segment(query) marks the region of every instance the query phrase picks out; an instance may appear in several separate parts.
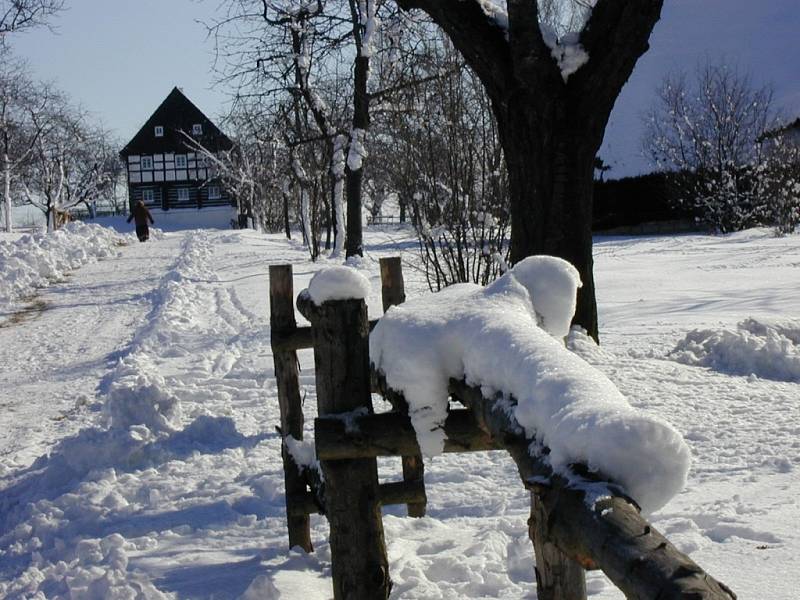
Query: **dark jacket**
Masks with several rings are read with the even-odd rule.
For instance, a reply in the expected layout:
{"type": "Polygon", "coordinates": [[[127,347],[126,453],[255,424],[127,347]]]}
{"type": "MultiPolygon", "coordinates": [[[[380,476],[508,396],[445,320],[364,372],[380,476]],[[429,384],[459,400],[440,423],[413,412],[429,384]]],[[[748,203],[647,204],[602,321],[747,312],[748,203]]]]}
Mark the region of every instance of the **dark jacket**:
{"type": "Polygon", "coordinates": [[[134,207],[127,221],[129,223],[134,219],[137,226],[146,225],[148,220],[154,225],[154,221],[147,207],[142,204],[137,203],[134,207]]]}

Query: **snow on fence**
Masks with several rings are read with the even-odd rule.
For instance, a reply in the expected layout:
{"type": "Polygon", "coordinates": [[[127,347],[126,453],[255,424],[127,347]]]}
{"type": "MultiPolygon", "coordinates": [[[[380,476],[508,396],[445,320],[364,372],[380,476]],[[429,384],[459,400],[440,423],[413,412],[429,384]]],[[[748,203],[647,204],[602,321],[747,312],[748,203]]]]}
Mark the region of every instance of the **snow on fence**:
{"type": "MultiPolygon", "coordinates": [[[[363,288],[358,281],[341,282],[329,272],[297,297],[297,307],[312,325],[298,328],[294,315],[292,266],[270,266],[271,335],[280,406],[289,544],[312,552],[308,514],[320,511],[329,519],[334,598],[361,600],[387,598],[391,588],[381,515],[381,505],[407,504],[409,516],[424,516],[426,503],[422,454],[430,442],[409,413],[420,408],[419,397],[409,403],[403,393],[387,384],[396,355],[370,361],[370,332],[378,322],[368,320],[363,288]],[[313,445],[303,441],[303,423],[296,350],[314,348],[318,411],[313,445]],[[378,484],[377,456],[403,456],[403,480],[378,484]],[[371,392],[381,393],[393,406],[392,412],[373,413],[371,392]]],[[[444,399],[432,399],[422,410],[447,404],[447,396],[463,404],[441,415],[439,446],[444,452],[508,451],[532,500],[529,533],[534,546],[538,597],[543,600],[585,600],[585,569],[601,569],[628,598],[654,599],[696,598],[728,600],[737,596],[678,550],[643,518],[638,504],[628,494],[618,473],[614,481],[597,466],[609,464],[591,453],[573,462],[555,458],[546,435],[516,419],[543,389],[514,389],[519,398],[463,373],[445,375],[444,399]]],[[[382,297],[385,311],[405,300],[400,258],[381,259],[382,297]]],[[[657,431],[666,442],[661,451],[680,450],[667,427],[650,423],[642,430],[657,431]]],[[[379,336],[398,336],[391,322],[404,319],[395,308],[379,336]]],[[[658,478],[675,478],[668,468],[649,483],[674,492],[675,482],[659,482],[658,478]]],[[[592,388],[570,385],[570,380],[583,375],[565,374],[566,391],[592,388]]],[[[521,327],[545,325],[543,315],[535,312],[533,324],[521,322],[521,327]]],[[[513,282],[504,282],[501,297],[513,296],[513,282]]],[[[647,491],[627,480],[627,485],[649,499],[647,491]]],[[[598,421],[607,423],[619,405],[598,421]]],[[[547,346],[548,352],[569,352],[563,348],[547,346]]],[[[606,444],[593,452],[614,451],[606,444]]],[[[659,464],[670,464],[670,458],[662,456],[659,464]]],[[[555,364],[555,370],[572,363],[555,364]]],[[[588,414],[585,405],[577,413],[588,414]]],[[[527,279],[520,268],[519,280],[527,279]]]]}

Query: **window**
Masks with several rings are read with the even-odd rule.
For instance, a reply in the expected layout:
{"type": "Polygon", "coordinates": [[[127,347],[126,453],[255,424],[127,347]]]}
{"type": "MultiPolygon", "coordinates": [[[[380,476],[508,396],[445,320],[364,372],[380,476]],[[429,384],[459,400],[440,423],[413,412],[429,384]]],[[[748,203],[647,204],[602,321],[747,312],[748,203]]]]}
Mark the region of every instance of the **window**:
{"type": "Polygon", "coordinates": [[[195,135],[201,135],[202,133],[202,125],[200,124],[193,124],[192,129],[192,134],[195,135]]]}
{"type": "Polygon", "coordinates": [[[142,156],[141,159],[141,169],[148,169],[152,170],[153,168],[153,161],[152,157],[148,156],[142,156]]]}
{"type": "Polygon", "coordinates": [[[221,197],[220,190],[219,186],[213,185],[208,187],[208,196],[209,200],[220,199],[221,197]]]}
{"type": "Polygon", "coordinates": [[[175,167],[178,168],[186,168],[187,164],[187,159],[186,155],[175,155],[175,167]]]}
{"type": "Polygon", "coordinates": [[[150,204],[154,202],[154,190],[152,189],[143,189],[142,192],[142,199],[146,204],[150,204]]]}
{"type": "Polygon", "coordinates": [[[163,126],[155,126],[155,137],[163,137],[164,135],[164,130],[163,126]]]}
{"type": "Polygon", "coordinates": [[[177,194],[178,202],[189,202],[190,198],[189,188],[177,188],[177,194]]]}

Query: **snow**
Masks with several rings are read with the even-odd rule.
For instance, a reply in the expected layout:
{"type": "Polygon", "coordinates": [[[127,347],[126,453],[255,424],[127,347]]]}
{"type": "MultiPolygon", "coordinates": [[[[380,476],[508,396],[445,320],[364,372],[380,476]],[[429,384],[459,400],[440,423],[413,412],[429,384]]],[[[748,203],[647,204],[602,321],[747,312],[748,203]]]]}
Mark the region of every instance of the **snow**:
{"type": "Polygon", "coordinates": [[[312,278],[309,284],[308,293],[311,299],[316,305],[320,305],[327,301],[353,299],[364,299],[368,297],[370,292],[370,284],[368,279],[356,269],[348,266],[332,266],[317,272],[312,278]]]}
{"type": "Polygon", "coordinates": [[[64,277],[73,270],[89,262],[107,258],[116,255],[118,247],[133,242],[133,237],[124,237],[103,227],[76,222],[72,223],[49,235],[42,232],[22,235],[14,241],[9,242],[0,240],[0,308],[13,301],[30,294],[36,289],[64,277]]]}
{"type": "Polygon", "coordinates": [[[498,27],[507,32],[509,27],[508,15],[504,6],[493,0],[477,0],[484,14],[498,27]]]}
{"type": "Polygon", "coordinates": [[[362,168],[363,161],[368,155],[365,144],[366,136],[366,130],[358,128],[353,128],[350,137],[350,142],[347,157],[347,167],[352,171],[357,171],[362,168]]]}
{"type": "Polygon", "coordinates": [[[565,337],[575,308],[575,293],[579,284],[577,271],[563,260],[548,256],[526,258],[486,288],[465,283],[391,308],[370,335],[370,354],[376,368],[384,373],[389,386],[404,393],[422,453],[430,457],[442,453],[445,439],[443,425],[448,413],[448,379],[465,379],[470,384],[482,387],[485,394],[501,393],[517,400],[514,415],[527,434],[550,448],[549,461],[555,470],[569,476],[571,463],[583,463],[622,484],[647,513],[660,508],[684,487],[690,461],[689,450],[678,433],[663,420],[632,408],[609,379],[550,336],[565,337]]]}
{"type": "Polygon", "coordinates": [[[669,356],[673,359],[684,364],[708,367],[728,373],[742,375],[748,375],[780,381],[800,382],[800,321],[793,321],[783,324],[775,324],[763,323],[755,319],[747,319],[737,325],[737,329],[719,329],[694,330],[678,343],[669,356]]]}
{"type": "Polygon", "coordinates": [[[529,292],[532,304],[536,314],[538,325],[553,336],[563,338],[568,334],[576,306],[577,290],[582,284],[577,270],[567,262],[557,258],[548,256],[537,256],[524,259],[515,265],[512,272],[508,277],[513,277],[529,292]]]}
{"type": "MultiPolygon", "coordinates": [[[[205,598],[271,597],[321,599],[331,598],[329,533],[323,516],[310,517],[314,554],[288,550],[277,400],[270,349],[267,265],[293,262],[296,291],[307,287],[314,273],[338,262],[324,257],[312,264],[300,242],[250,231],[171,232],[159,239],[116,247],[108,258],[85,263],[67,277],[35,289],[30,299],[0,312],[0,597],[205,598]],[[118,394],[118,413],[108,405],[112,393],[118,394]]],[[[800,583],[797,570],[800,472],[798,382],[677,362],[671,352],[693,330],[738,332],[738,324],[753,318],[748,335],[766,338],[768,326],[792,341],[800,279],[800,235],[775,238],[769,230],[755,230],[727,236],[597,238],[594,252],[602,347],[571,331],[567,347],[611,380],[634,407],[669,420],[683,435],[693,458],[685,488],[650,519],[682,551],[746,599],[793,600],[800,583]]],[[[426,463],[427,518],[409,519],[399,505],[382,509],[395,599],[534,598],[535,580],[527,531],[529,499],[509,458],[502,452],[441,455],[426,463]]],[[[414,268],[416,241],[407,228],[365,229],[365,255],[358,269],[372,284],[367,300],[372,318],[381,315],[378,257],[402,254],[407,295],[410,300],[428,295],[424,275],[414,268]]],[[[312,440],[315,397],[312,351],[299,352],[300,384],[306,419],[303,448],[312,440]]],[[[587,585],[592,600],[619,600],[623,597],[600,572],[590,572],[587,585]]],[[[399,479],[399,460],[379,460],[381,481],[399,479]]],[[[542,332],[541,339],[560,347],[557,337],[542,332]]]]}
{"type": "Polygon", "coordinates": [[[569,77],[588,62],[589,58],[588,54],[580,43],[580,32],[570,32],[563,35],[559,38],[555,32],[542,24],[540,24],[543,40],[550,49],[552,57],[556,62],[561,72],[562,77],[565,83],[568,82],[569,77]]]}

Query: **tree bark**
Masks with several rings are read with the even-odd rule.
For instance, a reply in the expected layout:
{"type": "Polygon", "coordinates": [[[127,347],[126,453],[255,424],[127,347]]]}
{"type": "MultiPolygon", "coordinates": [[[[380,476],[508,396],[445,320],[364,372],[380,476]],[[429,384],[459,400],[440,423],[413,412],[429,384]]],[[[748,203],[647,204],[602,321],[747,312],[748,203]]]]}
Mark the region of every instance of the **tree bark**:
{"type": "Polygon", "coordinates": [[[553,107],[551,116],[531,122],[529,117],[506,103],[495,110],[508,170],[512,220],[510,258],[512,265],[528,256],[544,254],[557,256],[570,262],[580,273],[582,286],[579,290],[574,323],[581,325],[597,340],[599,336],[593,270],[591,222],[593,194],[592,177],[593,161],[602,139],[592,139],[580,130],[576,131],[570,127],[568,114],[560,106],[553,107]]]}
{"type": "Polygon", "coordinates": [[[9,233],[12,232],[13,225],[12,214],[11,187],[11,162],[8,153],[6,152],[3,157],[3,192],[5,231],[9,233]]]}
{"type": "Polygon", "coordinates": [[[363,146],[366,142],[366,136],[369,126],[369,96],[367,90],[367,83],[369,71],[369,57],[360,56],[361,47],[359,41],[356,45],[358,53],[354,61],[354,102],[352,128],[347,160],[345,170],[345,182],[347,211],[345,249],[346,257],[356,256],[363,256],[362,193],[363,171],[363,156],[358,161],[357,168],[352,168],[352,162],[349,158],[355,153],[360,153],[363,146]]]}

